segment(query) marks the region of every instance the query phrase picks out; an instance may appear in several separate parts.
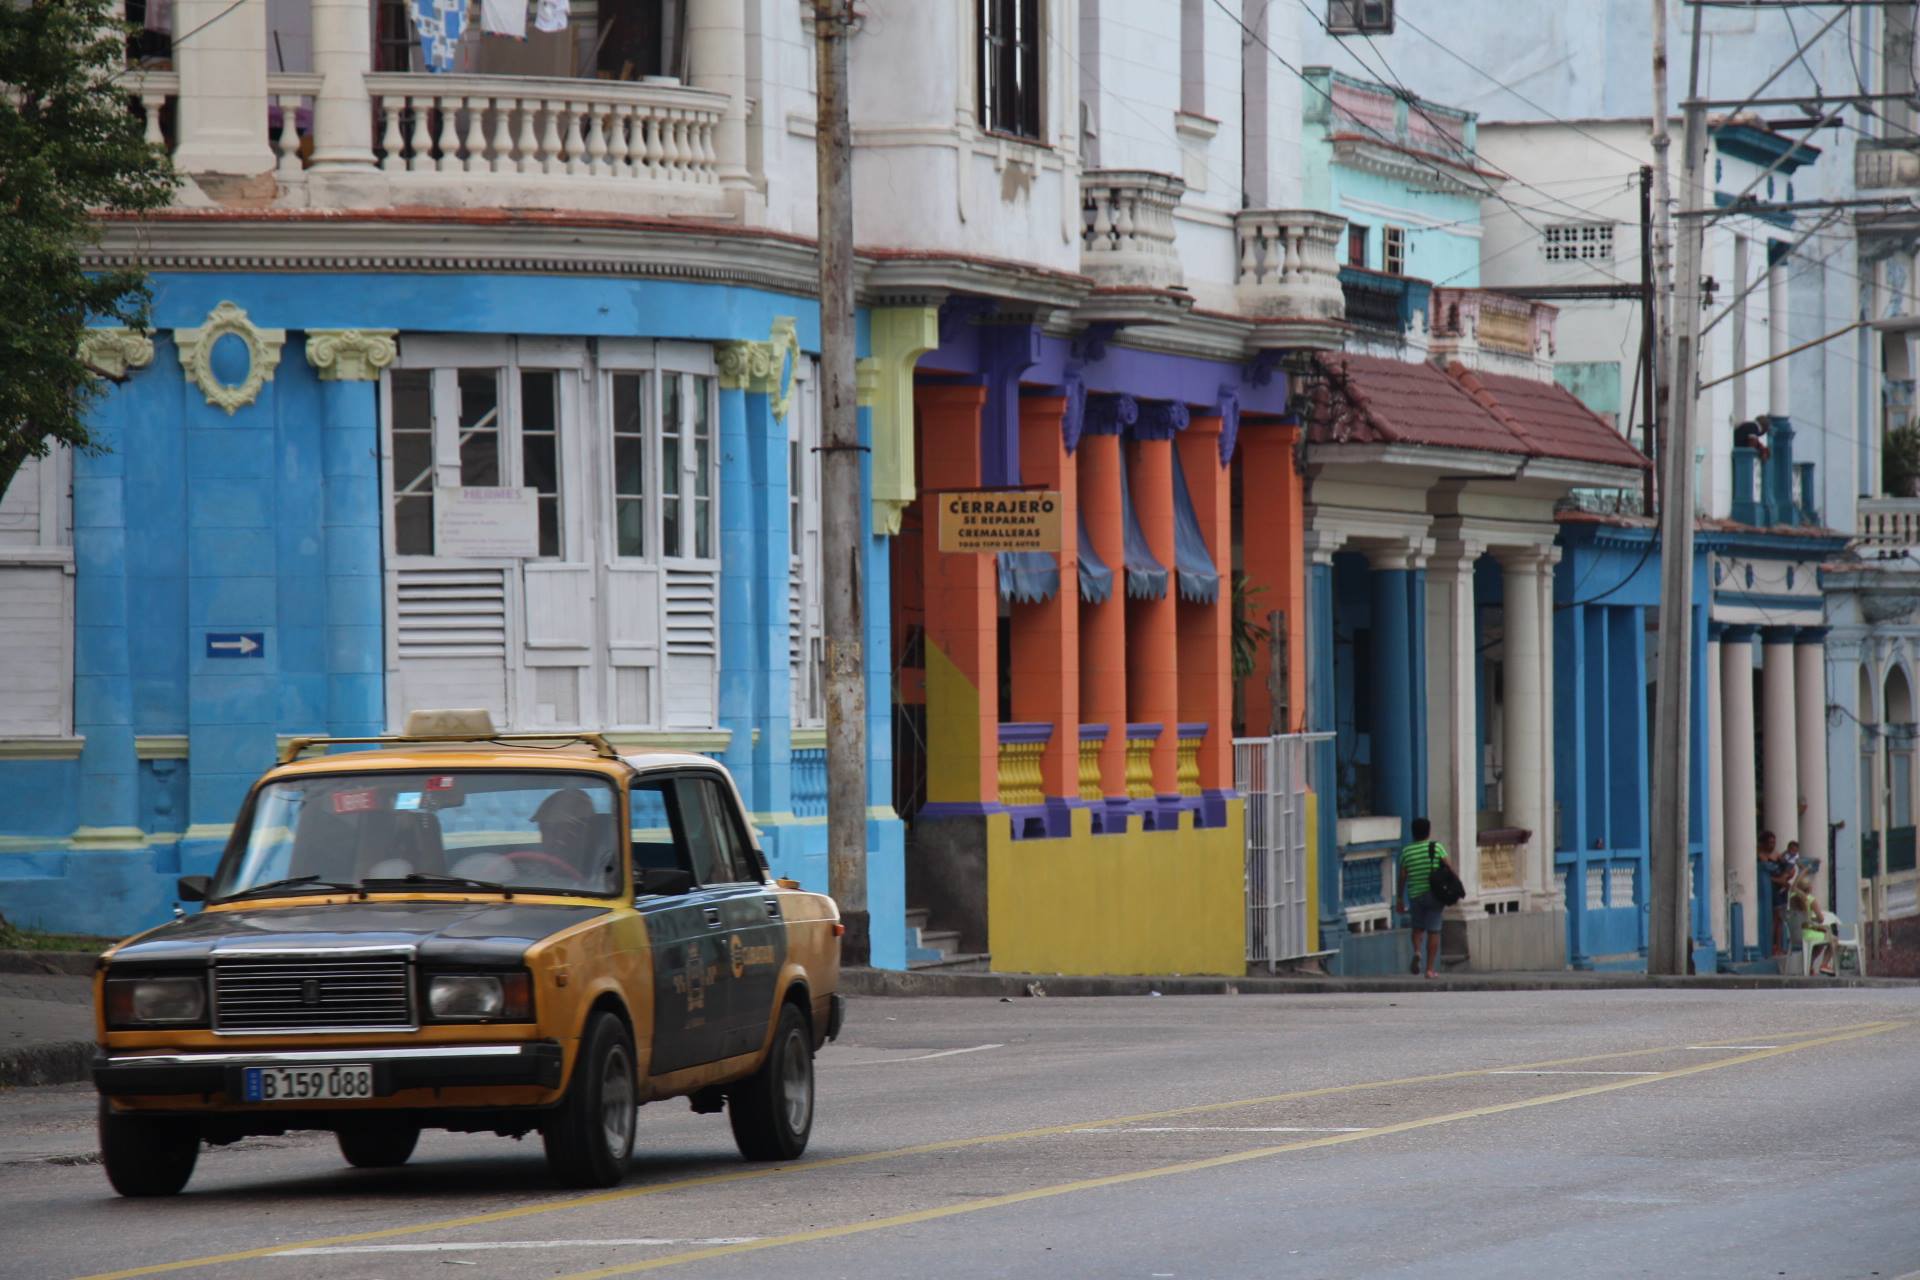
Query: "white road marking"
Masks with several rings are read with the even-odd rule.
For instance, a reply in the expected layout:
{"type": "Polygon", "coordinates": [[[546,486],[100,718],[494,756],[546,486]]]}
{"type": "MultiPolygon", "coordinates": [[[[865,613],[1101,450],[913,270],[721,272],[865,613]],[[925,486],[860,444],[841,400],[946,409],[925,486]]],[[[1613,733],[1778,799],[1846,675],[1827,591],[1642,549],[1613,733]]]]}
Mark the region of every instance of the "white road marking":
{"type": "Polygon", "coordinates": [[[1663,1073],[1655,1071],[1615,1071],[1593,1070],[1497,1070],[1484,1073],[1491,1075],[1515,1075],[1534,1076],[1557,1075],[1588,1076],[1655,1076],[1663,1073]]]}
{"type": "Polygon", "coordinates": [[[873,1059],[869,1060],[839,1063],[840,1066],[881,1065],[890,1063],[922,1061],[997,1049],[1005,1045],[994,1043],[935,1052],[902,1058],[873,1059]]]}
{"type": "Polygon", "coordinates": [[[1686,1050],[1699,1051],[1778,1049],[1781,1046],[1768,1044],[1770,1045],[1693,1045],[1685,1046],[1686,1050]]]}
{"type": "Polygon", "coordinates": [[[1300,1127],[1282,1126],[1260,1127],[1206,1126],[1160,1126],[1156,1127],[1099,1127],[1075,1129],[1074,1133],[1159,1133],[1355,1133],[1368,1131],[1368,1127],[1300,1127]]]}
{"type": "Polygon", "coordinates": [[[546,1249],[679,1246],[718,1246],[754,1243],[757,1237],[704,1238],[696,1239],[643,1237],[635,1238],[540,1240],[530,1241],[484,1241],[349,1245],[289,1249],[269,1256],[277,1258],[289,1258],[357,1254],[385,1254],[455,1252],[467,1253],[503,1249],[546,1249]]]}

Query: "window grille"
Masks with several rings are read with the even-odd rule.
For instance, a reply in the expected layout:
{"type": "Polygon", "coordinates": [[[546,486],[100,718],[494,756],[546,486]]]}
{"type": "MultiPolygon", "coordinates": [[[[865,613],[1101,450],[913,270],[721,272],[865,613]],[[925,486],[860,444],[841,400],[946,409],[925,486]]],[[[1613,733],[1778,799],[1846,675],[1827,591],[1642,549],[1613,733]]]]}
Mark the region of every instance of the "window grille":
{"type": "Polygon", "coordinates": [[[1612,261],[1614,257],[1614,225],[1609,222],[1552,224],[1543,230],[1542,249],[1546,261],[1612,261]]]}

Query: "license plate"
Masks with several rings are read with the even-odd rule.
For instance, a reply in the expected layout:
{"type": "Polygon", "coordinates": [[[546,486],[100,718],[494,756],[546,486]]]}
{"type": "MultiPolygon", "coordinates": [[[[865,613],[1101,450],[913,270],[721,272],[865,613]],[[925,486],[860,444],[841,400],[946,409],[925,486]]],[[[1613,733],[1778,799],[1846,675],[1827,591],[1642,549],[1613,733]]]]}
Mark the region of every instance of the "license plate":
{"type": "Polygon", "coordinates": [[[250,1103],[318,1100],[361,1099],[373,1097],[373,1076],[371,1064],[338,1064],[309,1067],[250,1067],[243,1071],[243,1099],[250,1103]]]}

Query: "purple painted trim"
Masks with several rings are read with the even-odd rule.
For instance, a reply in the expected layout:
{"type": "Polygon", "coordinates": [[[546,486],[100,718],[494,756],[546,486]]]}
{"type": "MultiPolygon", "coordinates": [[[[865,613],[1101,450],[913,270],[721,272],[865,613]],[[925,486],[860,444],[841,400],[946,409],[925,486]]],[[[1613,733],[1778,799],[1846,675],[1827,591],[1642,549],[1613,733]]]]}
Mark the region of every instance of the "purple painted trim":
{"type": "Polygon", "coordinates": [[[1218,412],[1222,424],[1219,445],[1219,457],[1222,468],[1229,465],[1236,447],[1240,415],[1238,391],[1233,385],[1221,385],[1218,412]]]}
{"type": "Polygon", "coordinates": [[[1007,722],[999,724],[999,740],[1000,744],[1019,743],[1049,743],[1054,733],[1054,725],[1049,722],[1007,722]]]}
{"type": "Polygon", "coordinates": [[[1182,722],[1177,726],[1179,739],[1204,738],[1210,725],[1206,722],[1182,722]]]}
{"type": "Polygon", "coordinates": [[[1093,395],[1088,397],[1081,435],[1120,435],[1133,426],[1139,415],[1139,404],[1132,396],[1123,395],[1093,395]]]}
{"type": "Polygon", "coordinates": [[[1127,726],[1127,731],[1126,735],[1129,741],[1158,741],[1163,730],[1163,724],[1156,722],[1130,722],[1127,726]]]}
{"type": "Polygon", "coordinates": [[[916,818],[929,820],[975,818],[1005,811],[1005,807],[997,803],[965,802],[932,802],[921,806],[916,818]]]}
{"type": "Polygon", "coordinates": [[[1079,734],[1081,741],[1095,740],[1104,742],[1109,737],[1111,725],[1104,723],[1084,724],[1079,726],[1079,734]]]}
{"type": "Polygon", "coordinates": [[[1062,389],[1066,404],[1062,422],[1063,443],[1067,454],[1073,454],[1076,450],[1081,437],[1085,420],[1088,400],[1084,380],[1076,370],[1069,370],[1064,375],[1062,389]]]}
{"type": "Polygon", "coordinates": [[[1178,401],[1146,401],[1141,403],[1138,417],[1129,434],[1132,439],[1154,441],[1169,440],[1190,424],[1190,413],[1185,403],[1178,401]]]}
{"type": "MultiPolygon", "coordinates": [[[[1090,393],[1115,393],[1201,405],[1217,404],[1221,385],[1238,385],[1242,412],[1281,416],[1288,412],[1289,382],[1277,359],[1246,364],[1142,350],[1113,344],[1100,360],[1076,357],[1068,338],[1042,336],[1039,358],[1023,378],[1030,387],[1060,387],[1069,366],[1078,368],[1090,393]]],[[[993,327],[970,323],[980,300],[955,298],[942,309],[942,346],[920,359],[920,374],[984,372],[981,337],[993,327]]]]}
{"type": "Polygon", "coordinates": [[[1021,379],[1039,357],[1040,330],[1035,326],[1023,323],[986,325],[980,329],[980,349],[988,385],[987,398],[981,414],[981,477],[985,486],[1021,484],[1019,448],[1021,379]]]}
{"type": "Polygon", "coordinates": [[[1229,789],[1224,790],[1204,790],[1201,797],[1203,824],[1210,828],[1219,828],[1227,825],[1227,806],[1229,801],[1238,798],[1239,792],[1229,789]]]}

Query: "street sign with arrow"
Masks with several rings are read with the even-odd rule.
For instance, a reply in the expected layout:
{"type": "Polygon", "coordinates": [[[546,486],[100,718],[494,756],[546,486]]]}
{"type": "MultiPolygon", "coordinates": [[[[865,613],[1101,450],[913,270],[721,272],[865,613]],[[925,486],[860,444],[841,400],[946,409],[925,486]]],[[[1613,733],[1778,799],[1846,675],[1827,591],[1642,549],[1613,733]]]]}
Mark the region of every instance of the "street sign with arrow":
{"type": "Polygon", "coordinates": [[[206,656],[210,658],[260,658],[264,656],[265,645],[264,632],[218,633],[208,632],[206,639],[206,656]]]}

